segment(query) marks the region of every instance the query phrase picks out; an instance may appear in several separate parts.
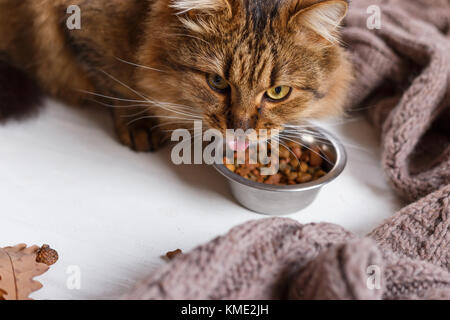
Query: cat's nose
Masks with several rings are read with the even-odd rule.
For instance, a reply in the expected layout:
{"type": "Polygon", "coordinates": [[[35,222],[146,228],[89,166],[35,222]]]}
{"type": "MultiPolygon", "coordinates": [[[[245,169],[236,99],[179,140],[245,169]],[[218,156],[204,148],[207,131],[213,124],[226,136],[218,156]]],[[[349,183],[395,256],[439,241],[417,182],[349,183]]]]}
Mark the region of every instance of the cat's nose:
{"type": "Polygon", "coordinates": [[[246,131],[255,127],[257,117],[255,117],[256,109],[254,103],[248,98],[244,99],[240,96],[235,98],[235,99],[232,103],[228,116],[228,122],[227,124],[229,129],[235,129],[233,130],[240,129],[246,131]]]}
{"type": "Polygon", "coordinates": [[[245,131],[251,128],[249,120],[244,118],[236,118],[238,117],[234,118],[231,125],[231,129],[241,129],[245,131]]]}
{"type": "Polygon", "coordinates": [[[233,130],[241,129],[245,131],[249,129],[253,128],[253,124],[251,120],[244,114],[231,114],[228,118],[227,125],[228,129],[235,129],[233,130]]]}

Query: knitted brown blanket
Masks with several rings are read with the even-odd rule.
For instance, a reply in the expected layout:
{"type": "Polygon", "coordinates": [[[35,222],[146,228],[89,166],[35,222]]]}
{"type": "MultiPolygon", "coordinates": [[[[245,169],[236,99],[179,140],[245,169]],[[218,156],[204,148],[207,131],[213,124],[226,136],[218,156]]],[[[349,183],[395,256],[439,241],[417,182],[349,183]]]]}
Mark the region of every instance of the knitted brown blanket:
{"type": "Polygon", "coordinates": [[[383,145],[382,163],[388,178],[399,195],[411,204],[400,211],[364,238],[359,238],[338,226],[330,224],[314,224],[302,225],[291,219],[275,218],[249,222],[233,229],[227,234],[197,248],[188,254],[180,256],[139,283],[126,297],[130,299],[393,299],[450,299],[450,26],[450,0],[395,0],[353,0],[344,31],[344,40],[349,46],[355,67],[356,79],[352,94],[352,108],[365,108],[370,119],[380,132],[383,145]],[[367,8],[376,4],[381,10],[381,29],[369,30],[366,25],[369,16],[367,8]]]}

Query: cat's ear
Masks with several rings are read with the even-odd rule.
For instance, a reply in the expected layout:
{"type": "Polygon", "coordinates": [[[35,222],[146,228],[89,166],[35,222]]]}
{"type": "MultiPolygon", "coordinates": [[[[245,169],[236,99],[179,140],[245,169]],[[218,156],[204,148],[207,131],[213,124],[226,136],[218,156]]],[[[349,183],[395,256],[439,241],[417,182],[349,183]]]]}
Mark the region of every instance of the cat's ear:
{"type": "Polygon", "coordinates": [[[192,16],[199,14],[209,14],[221,12],[225,12],[228,17],[232,17],[232,7],[231,0],[171,0],[171,7],[175,9],[179,15],[188,14],[192,16]]]}
{"type": "Polygon", "coordinates": [[[290,18],[288,23],[292,25],[293,24],[299,25],[299,24],[312,30],[330,42],[334,43],[338,41],[337,35],[337,31],[348,10],[348,5],[347,1],[341,0],[327,0],[310,6],[305,8],[302,8],[293,14],[290,18]]]}

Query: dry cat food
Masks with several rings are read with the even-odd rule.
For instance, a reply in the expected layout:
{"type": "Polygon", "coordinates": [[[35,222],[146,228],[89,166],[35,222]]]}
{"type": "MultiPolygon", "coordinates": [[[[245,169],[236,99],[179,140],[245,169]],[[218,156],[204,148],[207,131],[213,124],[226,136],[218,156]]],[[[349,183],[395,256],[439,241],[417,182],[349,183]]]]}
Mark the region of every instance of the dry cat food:
{"type": "Polygon", "coordinates": [[[172,260],[177,256],[183,254],[182,250],[180,249],[176,249],[178,250],[168,252],[166,253],[166,257],[168,260],[172,260]]]}
{"type": "MultiPolygon", "coordinates": [[[[320,150],[317,146],[303,147],[293,142],[289,142],[284,146],[280,145],[279,150],[279,172],[273,175],[262,175],[260,169],[268,165],[256,164],[249,164],[249,153],[247,150],[245,164],[227,164],[227,158],[224,158],[225,166],[231,171],[245,178],[256,182],[275,185],[292,185],[310,182],[318,179],[326,175],[327,171],[324,165],[326,161],[320,150]]],[[[236,163],[237,156],[237,152],[234,153],[234,161],[228,161],[236,163]]],[[[269,150],[270,153],[270,145],[269,150]]]]}

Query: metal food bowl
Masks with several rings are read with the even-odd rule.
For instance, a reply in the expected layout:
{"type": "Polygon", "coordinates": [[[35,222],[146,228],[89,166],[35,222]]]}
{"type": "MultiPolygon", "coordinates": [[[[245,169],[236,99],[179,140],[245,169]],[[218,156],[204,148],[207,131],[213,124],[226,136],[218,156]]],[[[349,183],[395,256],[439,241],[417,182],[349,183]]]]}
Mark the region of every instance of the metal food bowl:
{"type": "Polygon", "coordinates": [[[260,183],[249,180],[229,170],[222,164],[214,164],[215,169],[225,176],[231,189],[232,194],[241,205],[248,209],[258,213],[270,215],[285,215],[295,213],[309,206],[316,198],[322,187],[329,183],[339,176],[345,168],[347,161],[347,154],[342,144],[330,133],[320,128],[307,128],[314,134],[302,134],[298,141],[307,146],[316,146],[320,148],[322,154],[327,158],[326,167],[328,173],[324,176],[316,180],[306,183],[294,185],[279,186],[260,183]]]}

